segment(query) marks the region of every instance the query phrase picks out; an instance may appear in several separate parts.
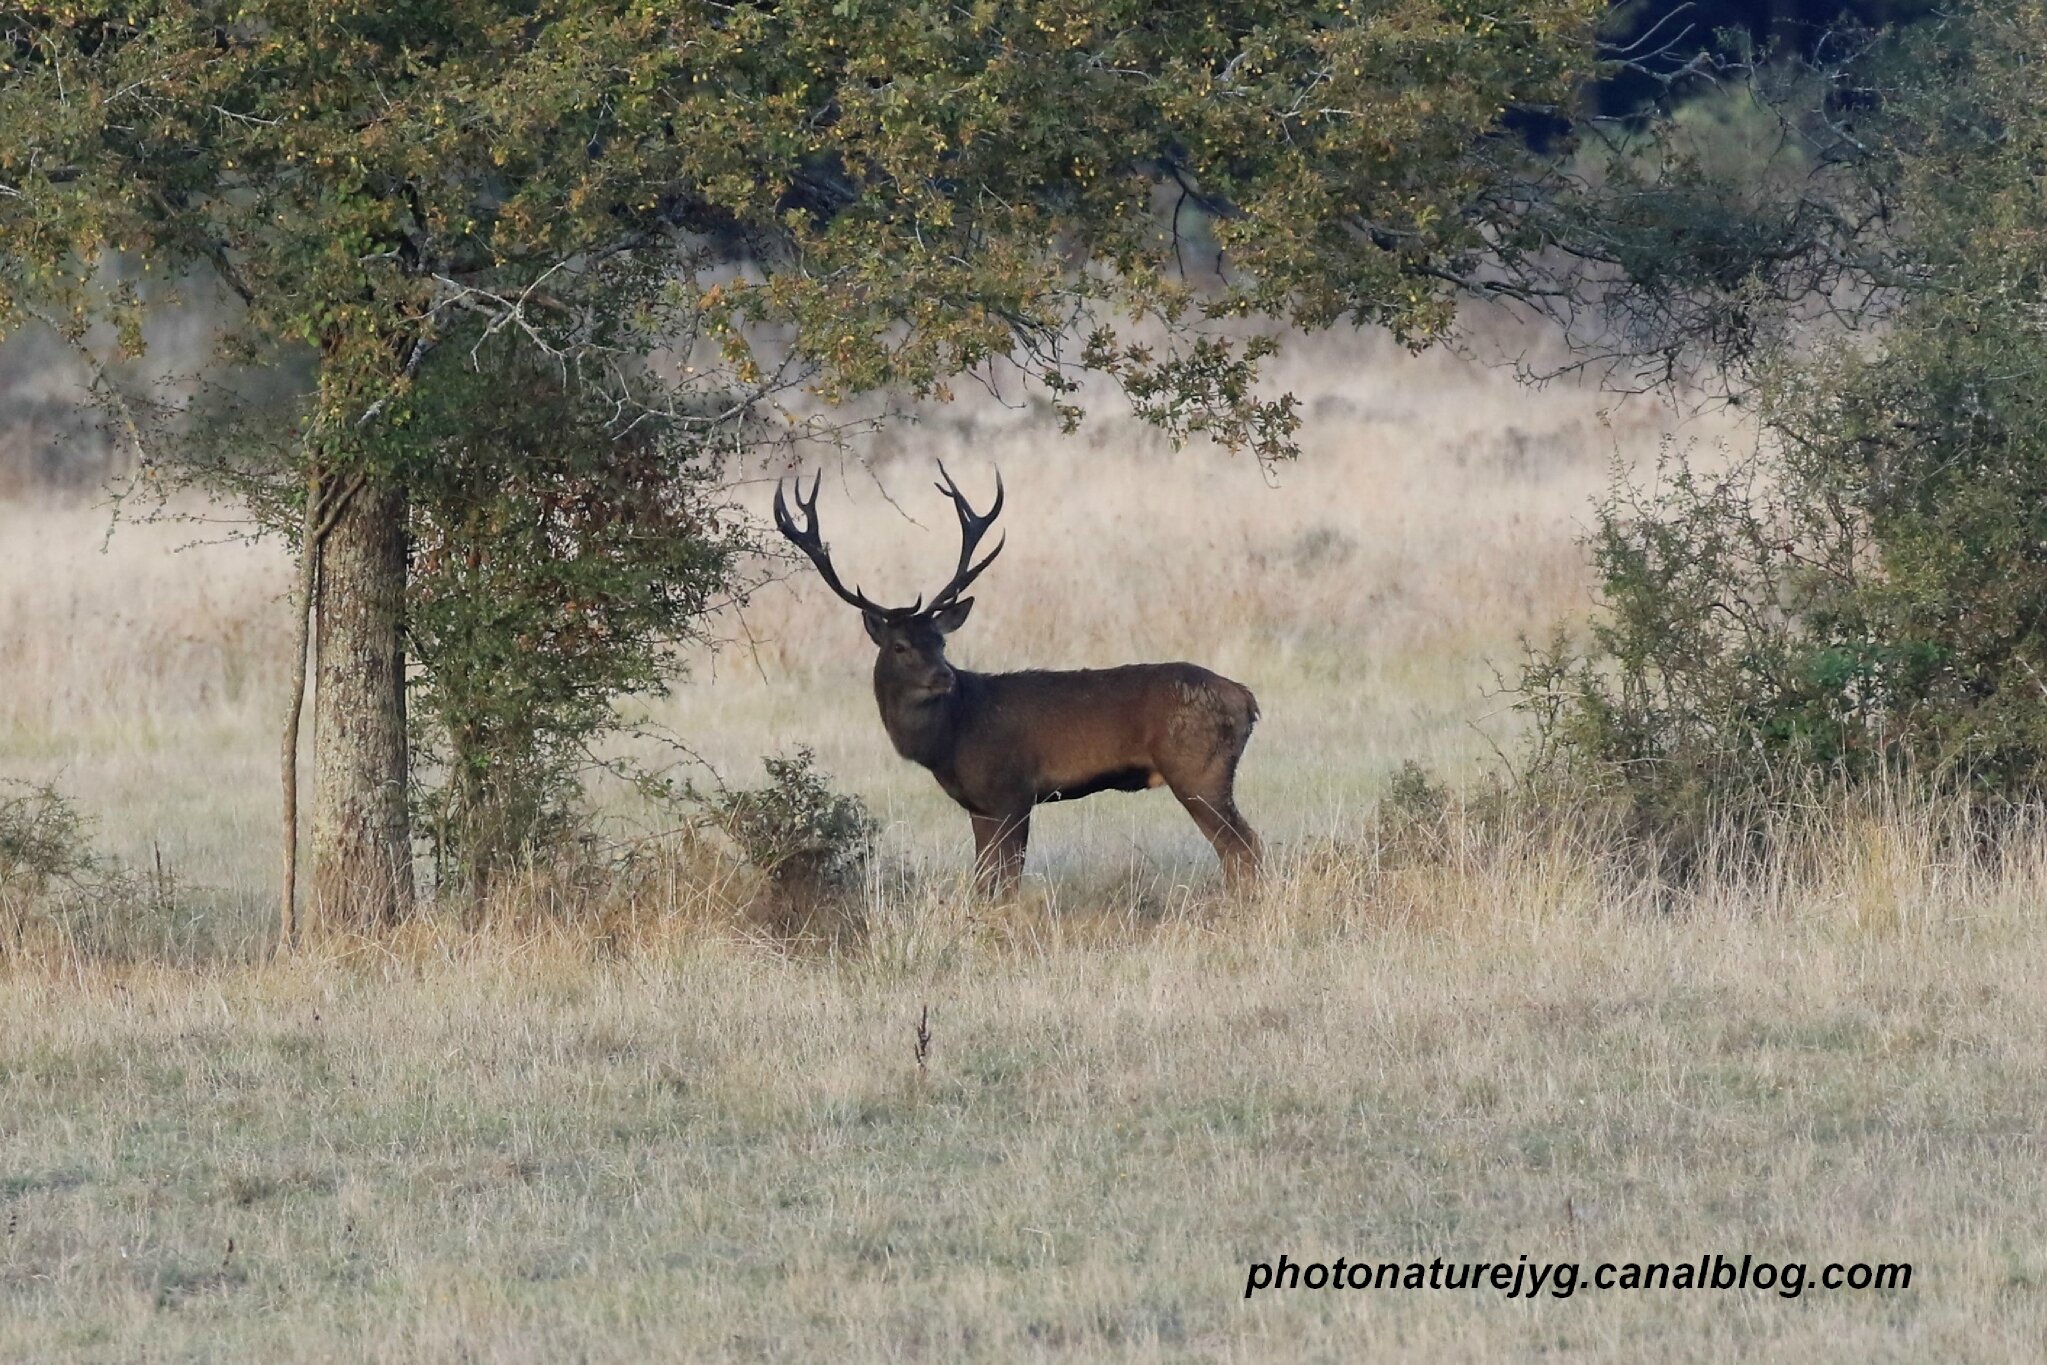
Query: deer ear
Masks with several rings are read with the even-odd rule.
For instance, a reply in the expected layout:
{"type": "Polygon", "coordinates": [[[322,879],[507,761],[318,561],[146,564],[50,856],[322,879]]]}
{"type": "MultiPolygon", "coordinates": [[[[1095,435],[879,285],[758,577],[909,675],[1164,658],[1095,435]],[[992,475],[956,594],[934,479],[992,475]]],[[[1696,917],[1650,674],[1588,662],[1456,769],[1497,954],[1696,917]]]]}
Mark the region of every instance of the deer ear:
{"type": "Polygon", "coordinates": [[[948,635],[952,633],[965,623],[974,601],[970,596],[950,604],[932,613],[933,624],[940,633],[948,635]]]}
{"type": "Polygon", "coordinates": [[[863,611],[862,616],[865,628],[872,641],[878,646],[885,643],[884,635],[885,623],[884,619],[879,613],[871,611],[863,611]]]}

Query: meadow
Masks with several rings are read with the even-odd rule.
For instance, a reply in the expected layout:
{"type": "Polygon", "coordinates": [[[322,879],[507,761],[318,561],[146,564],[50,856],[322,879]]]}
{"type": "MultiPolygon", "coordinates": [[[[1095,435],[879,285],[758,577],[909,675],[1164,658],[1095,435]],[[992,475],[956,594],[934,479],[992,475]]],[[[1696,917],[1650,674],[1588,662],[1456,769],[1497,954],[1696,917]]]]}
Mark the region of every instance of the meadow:
{"type": "MultiPolygon", "coordinates": [[[[8,956],[0,993],[0,1357],[29,1359],[1266,1359],[2013,1358],[2045,1335],[2047,1007],[2031,980],[2046,951],[2047,838],[2019,833],[1994,867],[1957,857],[1942,812],[1901,803],[1815,812],[1798,858],[1728,869],[1675,905],[1567,829],[1493,829],[1450,806],[1429,859],[1398,858],[1372,836],[1374,807],[1404,760],[1465,784],[1519,738],[1494,670],[1592,599],[1579,530],[1610,467],[1652,454],[1673,414],[1567,389],[1535,391],[1452,358],[1355,343],[1311,350],[1280,377],[1305,398],[1304,458],[1280,469],[1157,440],[1110,419],[1069,438],[1029,412],[942,409],[826,477],[824,531],[850,580],[903,601],[941,581],[956,549],[949,510],[927,484],[935,455],[978,497],[1004,472],[1009,541],[953,654],[981,669],[1191,658],[1252,686],[1265,712],[1240,776],[1241,805],[1272,847],[1271,877],[1254,897],[1225,897],[1206,844],[1165,794],[1100,796],[1038,817],[1024,895],[1000,908],[967,897],[967,822],[922,772],[894,758],[874,714],[860,624],[804,572],[763,588],[648,716],[738,783],[800,744],[885,822],[854,933],[827,947],[785,936],[679,854],[621,923],[433,914],[396,936],[270,955],[285,559],[206,523],[108,528],[104,508],[0,505],[0,774],[58,784],[151,891],[117,923],[82,920],[68,947],[8,956]],[[1243,1291],[1250,1263],[1292,1259],[1686,1261],[1708,1255],[1913,1264],[1911,1288],[1887,1292],[1602,1291],[1512,1300],[1492,1291],[1243,1291]]],[[[663,843],[614,791],[609,837],[663,843]]]]}

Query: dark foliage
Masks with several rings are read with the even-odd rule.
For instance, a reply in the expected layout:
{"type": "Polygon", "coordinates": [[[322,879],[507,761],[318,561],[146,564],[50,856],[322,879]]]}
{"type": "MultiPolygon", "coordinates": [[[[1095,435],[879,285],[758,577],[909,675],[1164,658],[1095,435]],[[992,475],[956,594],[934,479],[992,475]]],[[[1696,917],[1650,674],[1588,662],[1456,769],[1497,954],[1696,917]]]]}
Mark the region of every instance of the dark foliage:
{"type": "Polygon", "coordinates": [[[1856,784],[1896,775],[1999,805],[2047,796],[2047,414],[2040,402],[2047,352],[2039,300],[2047,263],[2037,149],[2047,143],[2047,91],[2038,68],[2047,22],[2037,7],[1979,6],[1872,51],[1855,78],[1884,97],[1853,128],[1863,155],[1835,167],[1847,194],[1880,195],[1893,209],[1886,224],[1855,239],[1884,286],[1881,330],[1774,347],[1756,368],[1764,438],[1749,458],[1700,460],[1673,450],[1647,479],[1618,479],[1591,539],[1606,609],[1585,646],[1560,641],[1533,654],[1522,683],[1539,732],[1538,766],[1563,765],[1625,794],[1645,828],[1700,826],[1711,812],[1758,808],[1815,780],[1856,784]]]}
{"type": "Polygon", "coordinates": [[[737,558],[750,547],[741,520],[720,498],[710,450],[664,414],[620,409],[524,348],[501,344],[469,356],[452,350],[428,368],[386,426],[410,490],[411,559],[407,638],[418,664],[410,713],[419,754],[439,761],[441,780],[426,790],[422,824],[433,840],[444,880],[480,892],[505,864],[561,839],[576,820],[582,777],[596,761],[592,747],[626,725],[617,703],[659,694],[676,674],[676,643],[701,638],[710,604],[734,588],[737,558]]]}
{"type": "Polygon", "coordinates": [[[817,768],[812,751],[804,746],[792,756],[770,756],[762,759],[770,781],[760,788],[721,792],[711,803],[713,824],[733,840],[748,863],[765,873],[781,891],[802,895],[815,895],[844,889],[854,882],[872,857],[879,826],[858,798],[834,790],[828,775],[817,768]]]}

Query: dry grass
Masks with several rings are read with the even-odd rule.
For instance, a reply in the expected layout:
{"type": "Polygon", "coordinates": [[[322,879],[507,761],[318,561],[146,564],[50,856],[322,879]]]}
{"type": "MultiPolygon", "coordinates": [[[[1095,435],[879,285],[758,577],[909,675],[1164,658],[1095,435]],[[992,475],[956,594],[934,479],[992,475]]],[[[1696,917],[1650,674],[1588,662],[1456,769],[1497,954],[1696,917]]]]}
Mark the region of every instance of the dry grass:
{"type": "Polygon", "coordinates": [[[1269,486],[1252,467],[1198,454],[1167,459],[1125,429],[1069,443],[1021,420],[924,430],[827,488],[826,530],[845,567],[879,595],[929,589],[953,553],[942,503],[920,491],[934,450],[976,489],[995,458],[1011,484],[1010,542],[957,649],[981,667],[1192,657],[1253,685],[1268,715],[1246,758],[1243,804],[1277,847],[1276,875],[1255,899],[1221,899],[1208,850],[1164,798],[1100,797],[1041,819],[1024,899],[977,911],[964,898],[965,825],[922,774],[892,760],[871,709],[859,625],[805,580],[761,594],[744,621],[757,647],[699,663],[698,681],[656,713],[741,780],[761,751],[805,742],[889,819],[886,854],[834,950],[728,908],[748,895],[687,847],[654,858],[634,915],[563,922],[543,881],[488,924],[432,919],[397,937],[256,965],[266,920],[282,563],[234,546],[167,557],[163,532],[122,533],[101,557],[91,513],[0,510],[0,771],[62,783],[124,856],[170,869],[177,920],[139,966],[56,952],[14,964],[0,987],[0,1357],[51,1359],[1412,1359],[2020,1356],[2043,1338],[2047,1001],[2030,981],[2046,947],[2047,836],[2015,835],[1996,867],[1961,857],[1938,811],[1877,805],[1827,816],[1770,866],[1731,865],[1676,909],[1582,837],[1447,817],[1427,859],[1369,838],[1369,806],[1403,757],[1459,773],[1486,751],[1488,660],[1583,601],[1573,529],[1609,458],[1646,448],[1654,422],[1603,426],[1582,395],[1527,395],[1441,360],[1403,361],[1372,350],[1311,376],[1310,457],[1269,486]],[[1914,1288],[1897,1294],[1596,1293],[1526,1302],[1479,1292],[1241,1294],[1248,1261],[1293,1258],[1694,1259],[1703,1254],[1914,1262],[1914,1288]],[[934,1045],[920,1067],[913,1029],[928,1004],[934,1045]],[[883,485],[926,530],[880,508],[883,485]]]}
{"type": "Polygon", "coordinates": [[[1820,1356],[2010,1358],[2047,1331],[2038,1243],[2047,1016],[2032,982],[2042,870],[1948,892],[1879,858],[1863,874],[1904,900],[1883,926],[1859,921],[1852,895],[1655,919],[1596,896],[1549,893],[1555,854],[1530,847],[1380,901],[1359,869],[1302,873],[1253,907],[1194,903],[1140,927],[1078,924],[1028,908],[977,922],[946,894],[892,905],[861,955],[821,965],[701,933],[606,961],[581,942],[416,936],[335,959],[206,973],[88,970],[16,978],[0,1005],[9,1106],[1,1352],[15,1358],[782,1359],[1514,1358],[1539,1348],[1594,1359],[1820,1356]],[[1580,1294],[1566,1302],[1451,1293],[1240,1294],[1248,1261],[1294,1257],[1676,1259],[1706,1254],[1913,1261],[1914,1289],[1896,1295],[1580,1294]],[[927,1068],[914,1061],[914,1023],[928,1003],[935,1040],[927,1068]]]}

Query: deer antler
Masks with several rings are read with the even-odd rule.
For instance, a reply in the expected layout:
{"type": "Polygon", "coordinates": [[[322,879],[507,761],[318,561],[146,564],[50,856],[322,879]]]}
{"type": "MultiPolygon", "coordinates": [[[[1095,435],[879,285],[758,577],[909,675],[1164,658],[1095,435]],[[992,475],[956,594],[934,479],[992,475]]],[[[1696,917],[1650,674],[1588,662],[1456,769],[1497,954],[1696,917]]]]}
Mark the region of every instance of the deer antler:
{"type": "Polygon", "coordinates": [[[816,512],[816,503],[822,479],[822,470],[815,477],[808,500],[804,496],[799,475],[795,481],[796,506],[805,519],[800,528],[792,516],[785,501],[782,483],[778,480],[773,507],[773,513],[778,531],[809,558],[827,584],[841,599],[865,612],[889,616],[892,611],[867,599],[858,588],[848,591],[839,579],[819,534],[816,512]]]}
{"type": "Polygon", "coordinates": [[[962,546],[957,567],[951,580],[932,600],[931,609],[935,610],[951,604],[992,562],[1006,545],[1006,534],[993,550],[976,565],[971,562],[979,544],[1000,513],[1004,495],[1000,472],[996,472],[997,487],[993,504],[985,515],[977,514],[940,461],[938,465],[942,481],[934,485],[953,501],[961,526],[962,546]]]}

